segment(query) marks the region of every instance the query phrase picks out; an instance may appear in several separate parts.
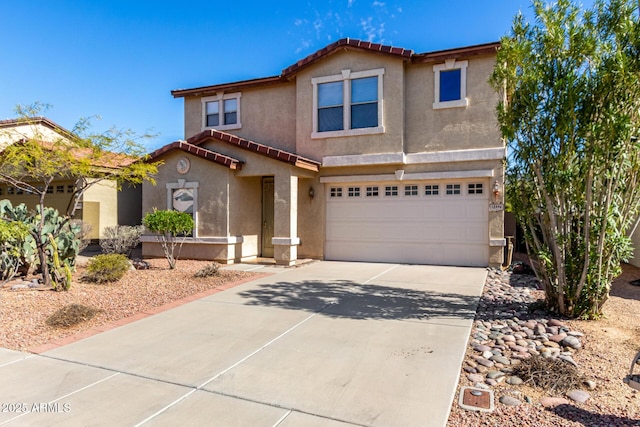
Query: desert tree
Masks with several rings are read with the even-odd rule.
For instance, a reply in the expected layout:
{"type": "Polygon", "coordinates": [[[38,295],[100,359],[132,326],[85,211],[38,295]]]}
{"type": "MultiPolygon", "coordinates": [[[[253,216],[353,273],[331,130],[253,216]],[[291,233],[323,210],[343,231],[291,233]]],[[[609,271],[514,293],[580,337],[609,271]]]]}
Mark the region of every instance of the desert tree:
{"type": "MultiPolygon", "coordinates": [[[[31,233],[35,241],[43,281],[46,286],[52,286],[52,277],[49,264],[54,255],[51,244],[55,247],[54,238],[65,229],[69,229],[69,223],[78,209],[87,189],[107,180],[115,182],[119,188],[123,183],[140,184],[146,180],[154,182],[153,176],[157,171],[157,163],[144,161],[146,157],[143,139],[150,135],[140,136],[131,131],[112,128],[103,132],[93,132],[90,119],[80,119],[71,131],[56,128],[51,133],[39,125],[44,119],[41,115],[49,106],[37,103],[32,105],[16,107],[17,123],[21,125],[19,129],[0,131],[0,182],[14,188],[18,191],[35,196],[37,200],[35,208],[30,211],[29,221],[36,224],[31,233]],[[74,183],[66,210],[59,213],[64,218],[53,225],[46,224],[48,199],[53,183],[58,180],[70,181],[74,183]]],[[[8,221],[12,219],[5,215],[2,219],[8,221]]]]}
{"type": "Polygon", "coordinates": [[[640,145],[637,139],[640,107],[640,33],[635,0],[597,0],[592,9],[583,10],[570,0],[558,0],[554,5],[533,0],[535,20],[528,23],[520,13],[515,19],[510,34],[502,39],[491,83],[503,95],[498,107],[499,126],[509,148],[507,172],[507,198],[525,232],[525,239],[536,273],[543,285],[548,305],[562,315],[586,318],[601,317],[603,304],[608,299],[612,280],[621,272],[621,261],[627,260],[632,250],[629,235],[637,225],[640,200],[640,145]]]}

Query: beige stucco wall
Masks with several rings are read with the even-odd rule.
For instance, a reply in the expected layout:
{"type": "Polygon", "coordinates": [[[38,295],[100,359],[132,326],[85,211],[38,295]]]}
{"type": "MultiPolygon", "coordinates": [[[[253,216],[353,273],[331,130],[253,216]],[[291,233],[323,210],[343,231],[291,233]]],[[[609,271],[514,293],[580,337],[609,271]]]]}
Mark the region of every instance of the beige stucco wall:
{"type": "MultiPolygon", "coordinates": [[[[67,185],[73,185],[73,181],[54,181],[52,185],[53,193],[45,195],[45,206],[54,208],[62,214],[66,213],[71,194],[67,192],[67,185]],[[63,186],[64,193],[56,193],[56,188],[59,184],[63,186]]],[[[13,206],[15,206],[23,203],[27,205],[28,208],[33,209],[36,207],[39,201],[38,196],[27,194],[14,194],[8,194],[8,186],[4,184],[0,184],[0,199],[9,199],[13,206]]]]}
{"type": "MultiPolygon", "coordinates": [[[[257,89],[242,90],[240,100],[241,128],[227,131],[241,137],[289,151],[295,151],[296,101],[296,86],[295,81],[290,83],[270,85],[257,89]]],[[[185,101],[185,140],[203,131],[203,113],[201,97],[186,97],[185,101]]]]}
{"type": "Polygon", "coordinates": [[[401,152],[403,144],[404,74],[403,61],[395,57],[351,51],[334,54],[302,71],[296,76],[297,84],[296,105],[297,103],[296,152],[301,155],[319,160],[324,156],[374,153],[401,152]],[[312,139],[313,101],[313,93],[312,78],[337,75],[348,68],[352,72],[373,70],[380,68],[384,69],[383,82],[383,119],[384,133],[371,135],[352,136],[312,139]]]}
{"type": "Polygon", "coordinates": [[[51,142],[68,139],[64,136],[48,127],[39,123],[37,124],[22,124],[6,128],[0,128],[0,149],[23,139],[29,140],[34,139],[51,142]]]}
{"type": "Polygon", "coordinates": [[[118,202],[117,185],[114,181],[104,180],[96,183],[87,188],[83,196],[83,203],[91,203],[98,204],[98,218],[99,226],[95,227],[95,213],[85,220],[94,226],[91,233],[91,238],[102,238],[104,233],[104,228],[118,225],[118,202]]]}
{"type": "Polygon", "coordinates": [[[434,109],[434,63],[408,65],[406,71],[406,111],[405,136],[407,153],[501,147],[502,143],[496,117],[497,94],[487,82],[495,63],[495,56],[481,56],[468,58],[467,77],[467,91],[468,107],[434,109]]]}

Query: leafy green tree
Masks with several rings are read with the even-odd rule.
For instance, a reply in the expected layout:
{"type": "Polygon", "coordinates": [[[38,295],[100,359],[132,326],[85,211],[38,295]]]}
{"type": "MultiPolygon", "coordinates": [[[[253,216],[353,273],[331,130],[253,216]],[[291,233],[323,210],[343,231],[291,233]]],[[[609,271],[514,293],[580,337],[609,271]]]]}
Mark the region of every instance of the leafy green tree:
{"type": "MultiPolygon", "coordinates": [[[[106,180],[115,181],[119,187],[124,183],[139,184],[146,180],[152,182],[158,163],[139,161],[145,158],[145,147],[140,143],[141,137],[128,130],[111,129],[100,133],[92,132],[89,119],[81,119],[70,132],[59,128],[54,136],[44,133],[41,127],[37,125],[48,106],[37,103],[31,106],[16,106],[17,120],[29,130],[17,135],[8,131],[0,134],[0,144],[3,148],[0,158],[0,182],[37,197],[36,209],[29,215],[38,222],[32,234],[35,241],[44,284],[51,287],[53,278],[49,270],[55,254],[49,249],[52,243],[68,225],[78,208],[86,189],[106,180]],[[46,212],[47,197],[55,180],[73,181],[75,186],[62,221],[57,221],[53,229],[46,222],[47,215],[39,214],[46,212]]],[[[68,289],[67,284],[63,284],[62,289],[68,289]]],[[[6,222],[11,218],[1,217],[6,222]]]]}
{"type": "Polygon", "coordinates": [[[183,244],[187,237],[192,233],[194,226],[194,222],[192,216],[188,213],[171,210],[160,210],[154,209],[153,211],[146,214],[143,219],[143,225],[148,229],[156,234],[159,242],[168,261],[170,269],[175,269],[177,258],[178,258],[183,244]],[[176,247],[178,247],[178,253],[175,254],[176,247]]]}
{"type": "Polygon", "coordinates": [[[544,286],[547,304],[563,315],[587,318],[598,318],[609,295],[612,280],[621,272],[620,263],[631,255],[631,244],[627,234],[637,225],[640,202],[640,145],[637,139],[640,122],[640,32],[635,1],[623,0],[597,1],[592,9],[583,11],[570,0],[559,0],[551,6],[534,0],[535,21],[529,24],[520,14],[515,18],[511,34],[503,39],[491,83],[504,96],[497,109],[500,127],[509,148],[507,197],[525,231],[526,242],[537,274],[544,286]]]}

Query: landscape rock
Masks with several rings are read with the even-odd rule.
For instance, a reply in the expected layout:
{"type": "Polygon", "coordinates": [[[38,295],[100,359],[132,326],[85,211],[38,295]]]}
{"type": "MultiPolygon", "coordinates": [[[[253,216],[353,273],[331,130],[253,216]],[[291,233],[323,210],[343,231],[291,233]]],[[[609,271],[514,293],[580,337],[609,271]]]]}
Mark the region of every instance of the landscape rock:
{"type": "Polygon", "coordinates": [[[540,404],[545,407],[551,407],[561,405],[569,404],[569,400],[559,397],[544,397],[540,399],[540,404]]]}
{"type": "Polygon", "coordinates": [[[518,406],[522,404],[522,402],[518,399],[514,397],[510,396],[504,396],[500,397],[499,402],[507,406],[518,406]]]}
{"type": "Polygon", "coordinates": [[[584,403],[585,402],[591,397],[589,393],[585,391],[581,390],[571,390],[566,394],[570,399],[580,403],[584,403]]]}

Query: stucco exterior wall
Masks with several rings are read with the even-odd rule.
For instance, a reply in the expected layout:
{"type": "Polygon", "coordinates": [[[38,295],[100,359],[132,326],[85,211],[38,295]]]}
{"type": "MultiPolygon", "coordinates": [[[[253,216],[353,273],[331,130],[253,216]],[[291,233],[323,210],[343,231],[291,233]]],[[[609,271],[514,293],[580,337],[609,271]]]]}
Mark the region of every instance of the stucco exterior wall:
{"type": "Polygon", "coordinates": [[[404,75],[403,61],[395,57],[351,51],[334,54],[302,71],[297,75],[296,114],[297,119],[296,136],[297,144],[295,153],[318,160],[324,156],[373,153],[401,152],[403,147],[404,75]],[[373,70],[384,68],[383,83],[383,119],[384,133],[371,135],[337,137],[331,138],[311,138],[314,106],[312,78],[338,75],[348,68],[352,72],[373,70]]]}
{"type": "Polygon", "coordinates": [[[300,239],[300,244],[298,247],[298,254],[299,258],[305,258],[320,259],[323,257],[325,220],[325,193],[322,185],[317,177],[313,179],[300,179],[298,185],[298,235],[300,239]],[[310,189],[313,189],[313,198],[309,194],[310,189]]]}
{"type": "MultiPolygon", "coordinates": [[[[290,83],[265,86],[259,89],[248,89],[242,91],[240,100],[241,128],[232,130],[229,132],[241,137],[267,144],[271,146],[289,151],[295,151],[296,101],[296,86],[295,81],[290,83]]],[[[200,97],[189,97],[184,99],[185,105],[185,140],[203,131],[203,116],[202,101],[200,97]]]]}
{"type": "Polygon", "coordinates": [[[495,56],[480,56],[468,58],[466,94],[469,104],[465,107],[438,109],[433,108],[435,96],[433,63],[408,65],[406,69],[406,113],[405,130],[406,152],[411,153],[429,151],[440,151],[500,147],[502,143],[496,116],[496,106],[498,102],[498,95],[487,82],[495,64],[495,56]]]}
{"type": "MultiPolygon", "coordinates": [[[[83,203],[87,203],[98,204],[98,216],[99,224],[97,231],[95,226],[91,233],[91,238],[102,238],[104,234],[104,228],[118,225],[118,202],[117,185],[114,181],[104,180],[92,185],[85,191],[83,198],[83,203]]],[[[87,222],[91,223],[95,223],[94,214],[87,218],[87,222]]],[[[83,214],[83,220],[86,220],[83,214]]]]}
{"type": "Polygon", "coordinates": [[[52,142],[60,140],[68,140],[64,136],[48,127],[41,124],[21,124],[8,128],[0,128],[0,149],[1,149],[20,140],[25,139],[27,140],[34,139],[52,142]]]}

